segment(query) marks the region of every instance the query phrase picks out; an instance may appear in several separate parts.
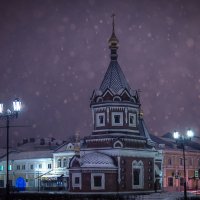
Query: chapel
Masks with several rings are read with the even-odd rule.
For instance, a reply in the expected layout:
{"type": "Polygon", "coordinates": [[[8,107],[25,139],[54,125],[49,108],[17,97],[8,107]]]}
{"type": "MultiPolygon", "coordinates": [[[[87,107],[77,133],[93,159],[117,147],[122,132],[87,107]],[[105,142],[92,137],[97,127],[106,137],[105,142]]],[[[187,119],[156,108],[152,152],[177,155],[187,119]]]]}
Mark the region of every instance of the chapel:
{"type": "Polygon", "coordinates": [[[90,193],[116,193],[121,194],[143,192],[153,192],[155,188],[160,189],[162,180],[161,181],[162,158],[160,154],[155,148],[155,144],[152,140],[149,132],[145,124],[141,107],[139,91],[133,88],[131,88],[118,62],[118,55],[119,41],[115,33],[115,22],[113,15],[112,29],[112,33],[108,43],[110,51],[110,62],[99,88],[93,91],[90,101],[90,105],[92,113],[93,127],[92,133],[81,140],[80,150],[71,160],[69,169],[70,183],[69,191],[73,192],[90,193]]]}

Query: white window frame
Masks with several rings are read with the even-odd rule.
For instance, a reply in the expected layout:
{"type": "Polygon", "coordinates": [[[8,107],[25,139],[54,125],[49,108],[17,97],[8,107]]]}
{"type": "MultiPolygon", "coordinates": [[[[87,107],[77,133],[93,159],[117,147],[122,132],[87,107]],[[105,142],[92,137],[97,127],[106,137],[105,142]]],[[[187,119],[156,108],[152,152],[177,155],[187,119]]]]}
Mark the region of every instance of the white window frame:
{"type": "Polygon", "coordinates": [[[103,173],[92,173],[91,176],[91,190],[104,190],[105,188],[105,174],[103,173]],[[101,176],[102,177],[101,181],[102,179],[101,186],[99,187],[95,186],[94,183],[94,177],[96,176],[101,176]]]}
{"type": "Polygon", "coordinates": [[[81,173],[72,173],[72,187],[75,188],[80,188],[81,190],[82,186],[81,181],[82,183],[81,173]],[[79,184],[75,183],[75,178],[78,177],[79,179],[79,183],[77,183],[79,184]]]}
{"type": "Polygon", "coordinates": [[[57,165],[56,163],[57,168],[62,168],[62,159],[59,157],[57,160],[57,165]]]}
{"type": "Polygon", "coordinates": [[[136,120],[137,122],[136,114],[134,113],[129,113],[129,126],[132,127],[136,127],[136,120]],[[132,116],[134,119],[134,121],[131,125],[130,120],[132,116]]]}
{"type": "Polygon", "coordinates": [[[96,113],[96,127],[100,127],[105,126],[105,113],[96,113]],[[100,119],[98,118],[101,116],[103,116],[103,123],[100,123],[100,119]]]}
{"type": "Polygon", "coordinates": [[[142,161],[140,160],[138,163],[135,159],[132,164],[132,189],[143,189],[144,187],[144,165],[142,161]],[[140,170],[139,181],[139,185],[134,185],[134,172],[133,174],[134,169],[138,169],[140,170]]]}
{"type": "Polygon", "coordinates": [[[63,168],[67,168],[68,164],[67,159],[65,156],[62,160],[63,166],[63,168]]]}
{"type": "Polygon", "coordinates": [[[112,112],[112,125],[115,126],[123,126],[123,112],[112,112]],[[115,123],[115,118],[114,117],[115,115],[119,115],[120,117],[120,123],[115,123]]]}

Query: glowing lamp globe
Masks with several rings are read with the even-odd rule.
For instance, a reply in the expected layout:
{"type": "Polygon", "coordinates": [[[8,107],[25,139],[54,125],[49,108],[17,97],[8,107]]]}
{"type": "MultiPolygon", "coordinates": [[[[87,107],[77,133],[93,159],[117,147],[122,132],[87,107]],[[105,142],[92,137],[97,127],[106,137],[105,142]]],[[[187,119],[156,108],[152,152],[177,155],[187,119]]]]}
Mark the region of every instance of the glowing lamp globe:
{"type": "Polygon", "coordinates": [[[19,112],[21,109],[21,102],[18,98],[14,100],[13,103],[13,108],[15,112],[19,112]]]}
{"type": "Polygon", "coordinates": [[[179,132],[177,131],[176,130],[173,134],[173,138],[176,139],[178,139],[180,136],[179,132]]]}
{"type": "Polygon", "coordinates": [[[0,114],[4,113],[3,112],[3,105],[4,104],[0,103],[0,114]]]}
{"type": "Polygon", "coordinates": [[[192,130],[188,130],[187,133],[187,137],[191,138],[195,135],[194,134],[192,130]]]}

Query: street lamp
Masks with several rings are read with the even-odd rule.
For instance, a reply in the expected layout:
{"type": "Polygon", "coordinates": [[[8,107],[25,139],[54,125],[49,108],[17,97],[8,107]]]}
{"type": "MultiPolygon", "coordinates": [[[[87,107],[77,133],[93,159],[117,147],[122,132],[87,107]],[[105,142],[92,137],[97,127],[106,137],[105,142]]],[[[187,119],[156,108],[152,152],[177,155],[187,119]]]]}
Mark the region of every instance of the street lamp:
{"type": "Polygon", "coordinates": [[[10,119],[13,119],[18,117],[18,113],[20,112],[21,108],[21,103],[19,99],[18,98],[13,101],[13,110],[8,109],[4,111],[4,106],[1,102],[0,105],[0,119],[5,120],[6,120],[7,137],[7,144],[6,148],[7,152],[7,158],[6,162],[7,168],[6,167],[7,172],[6,181],[6,199],[8,200],[9,198],[10,191],[9,178],[9,131],[10,123],[10,119]]]}
{"type": "Polygon", "coordinates": [[[182,135],[177,131],[176,130],[173,134],[173,138],[177,141],[175,142],[181,147],[183,151],[183,155],[184,169],[184,200],[187,200],[187,195],[186,180],[186,173],[185,158],[185,145],[187,145],[191,140],[194,135],[193,131],[189,129],[188,131],[187,129],[186,135],[182,135]]]}

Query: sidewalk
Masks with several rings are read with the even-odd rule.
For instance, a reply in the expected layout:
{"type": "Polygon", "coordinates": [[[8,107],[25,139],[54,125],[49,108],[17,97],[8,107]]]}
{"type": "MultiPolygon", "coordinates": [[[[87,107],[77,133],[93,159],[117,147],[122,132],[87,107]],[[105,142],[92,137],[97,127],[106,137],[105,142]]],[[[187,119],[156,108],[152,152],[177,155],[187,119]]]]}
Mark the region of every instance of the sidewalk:
{"type": "MultiPolygon", "coordinates": [[[[180,197],[183,197],[184,195],[184,193],[182,192],[163,192],[161,193],[152,193],[154,194],[140,196],[140,198],[138,195],[138,200],[175,200],[180,197]]],[[[197,195],[189,192],[187,192],[187,196],[190,197],[188,196],[192,197],[190,196],[195,196],[197,195]]]]}

